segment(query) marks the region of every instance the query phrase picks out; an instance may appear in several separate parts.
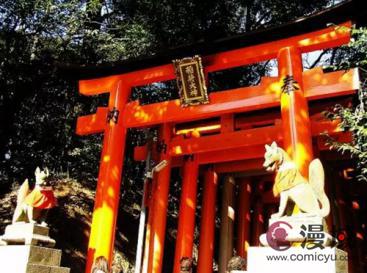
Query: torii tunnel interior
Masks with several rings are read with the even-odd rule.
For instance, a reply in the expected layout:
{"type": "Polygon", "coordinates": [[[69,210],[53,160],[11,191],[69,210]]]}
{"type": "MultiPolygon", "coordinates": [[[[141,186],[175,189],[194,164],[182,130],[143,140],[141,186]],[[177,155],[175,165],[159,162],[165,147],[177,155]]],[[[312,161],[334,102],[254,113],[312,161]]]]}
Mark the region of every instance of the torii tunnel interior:
{"type": "MultiPolygon", "coordinates": [[[[324,166],[326,175],[326,192],[331,202],[331,213],[327,219],[330,234],[344,236],[340,247],[349,253],[349,271],[354,273],[365,272],[364,261],[366,255],[365,230],[365,206],[362,198],[365,187],[358,183],[351,183],[354,164],[349,158],[330,150],[322,133],[326,132],[340,141],[349,141],[351,136],[339,129],[337,121],[326,120],[322,112],[338,103],[344,105],[350,104],[359,84],[358,73],[356,69],[326,73],[319,67],[303,71],[301,53],[339,46],[350,41],[349,22],[343,27],[331,27],[289,38],[215,54],[203,57],[204,74],[272,59],[277,59],[278,76],[265,77],[255,86],[242,87],[209,94],[210,104],[181,108],[179,99],[144,105],[140,105],[139,101],[129,101],[132,87],[175,79],[172,64],[168,64],[98,79],[80,81],[80,92],[84,95],[110,94],[108,107],[99,107],[96,114],[78,118],[77,133],[82,135],[104,132],[103,146],[88,253],[87,273],[96,257],[103,255],[111,261],[118,213],[119,196],[126,143],[126,133],[129,128],[156,128],[158,138],[152,149],[156,164],[166,159],[167,165],[153,177],[147,196],[147,215],[141,269],[142,273],[180,272],[180,260],[184,257],[194,258],[197,273],[225,272],[230,258],[235,255],[246,257],[248,246],[259,246],[259,235],[266,232],[269,216],[276,211],[280,200],[273,197],[272,188],[274,175],[266,172],[263,167],[264,145],[275,141],[291,156],[304,176],[308,176],[308,163],[314,158],[320,158],[324,166]],[[167,244],[167,210],[170,195],[176,186],[170,182],[175,175],[180,177],[179,205],[175,245],[167,244]],[[291,74],[299,84],[300,89],[288,95],[280,91],[284,78],[291,74]],[[118,118],[105,119],[112,110],[120,111],[118,118]]],[[[135,147],[135,160],[145,160],[145,147],[135,147]]]]}

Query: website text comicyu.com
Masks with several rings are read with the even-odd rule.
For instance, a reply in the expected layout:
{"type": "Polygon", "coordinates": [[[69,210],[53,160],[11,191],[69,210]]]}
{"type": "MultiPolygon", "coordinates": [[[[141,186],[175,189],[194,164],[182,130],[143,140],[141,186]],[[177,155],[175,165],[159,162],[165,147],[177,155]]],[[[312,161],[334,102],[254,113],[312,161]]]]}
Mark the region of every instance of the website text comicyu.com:
{"type": "Polygon", "coordinates": [[[280,261],[299,262],[304,261],[328,263],[330,261],[347,261],[348,259],[347,255],[343,254],[324,254],[318,253],[314,252],[316,253],[300,254],[280,255],[281,254],[273,255],[267,255],[266,257],[267,261],[271,262],[272,261],[280,261]]]}

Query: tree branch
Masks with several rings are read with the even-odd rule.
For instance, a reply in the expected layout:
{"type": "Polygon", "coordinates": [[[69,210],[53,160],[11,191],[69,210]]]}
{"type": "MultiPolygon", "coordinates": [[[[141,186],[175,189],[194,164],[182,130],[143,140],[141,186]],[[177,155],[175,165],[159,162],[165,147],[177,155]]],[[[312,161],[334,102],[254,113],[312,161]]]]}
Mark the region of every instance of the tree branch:
{"type": "Polygon", "coordinates": [[[312,65],[309,66],[308,69],[312,69],[313,68],[319,63],[321,59],[325,54],[329,52],[330,51],[326,50],[322,52],[318,57],[312,64],[312,65]]]}
{"type": "Polygon", "coordinates": [[[260,17],[259,20],[258,20],[252,25],[251,30],[253,30],[260,26],[262,21],[271,14],[271,11],[269,11],[265,13],[264,12],[263,16],[260,17]]]}

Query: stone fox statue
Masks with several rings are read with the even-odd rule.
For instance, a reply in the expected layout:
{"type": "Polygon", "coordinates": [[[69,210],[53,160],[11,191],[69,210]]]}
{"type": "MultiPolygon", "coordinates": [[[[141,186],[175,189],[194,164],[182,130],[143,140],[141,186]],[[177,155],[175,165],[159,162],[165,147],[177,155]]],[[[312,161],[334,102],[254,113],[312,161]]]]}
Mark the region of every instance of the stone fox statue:
{"type": "Polygon", "coordinates": [[[330,213],[330,203],[324,191],[324,172],[323,167],[319,159],[314,159],[309,166],[309,181],[299,172],[295,163],[290,158],[287,153],[274,142],[270,145],[265,145],[266,151],[264,156],[265,160],[263,165],[267,171],[277,172],[273,189],[274,196],[280,196],[280,204],[278,213],[273,214],[271,218],[275,218],[284,216],[288,201],[290,199],[296,204],[303,213],[325,217],[330,213]],[[320,209],[319,201],[321,205],[320,209]]]}
{"type": "Polygon", "coordinates": [[[19,189],[17,197],[17,205],[13,217],[13,223],[21,221],[25,221],[31,223],[37,223],[38,221],[42,221],[41,225],[47,226],[46,222],[45,222],[48,209],[52,208],[58,203],[54,195],[52,188],[47,181],[47,177],[49,176],[49,172],[47,168],[42,171],[37,167],[35,171],[35,177],[36,181],[34,189],[31,192],[29,185],[28,179],[26,179],[19,189]]]}

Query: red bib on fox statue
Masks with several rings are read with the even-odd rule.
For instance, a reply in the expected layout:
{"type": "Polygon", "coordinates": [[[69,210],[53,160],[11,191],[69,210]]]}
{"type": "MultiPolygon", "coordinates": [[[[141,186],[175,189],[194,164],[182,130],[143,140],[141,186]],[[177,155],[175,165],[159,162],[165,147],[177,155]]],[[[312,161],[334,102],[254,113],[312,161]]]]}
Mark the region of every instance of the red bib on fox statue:
{"type": "Polygon", "coordinates": [[[51,187],[40,187],[36,186],[34,190],[27,196],[24,203],[32,207],[42,209],[50,209],[56,206],[57,204],[57,200],[54,195],[53,191],[51,187]]]}

